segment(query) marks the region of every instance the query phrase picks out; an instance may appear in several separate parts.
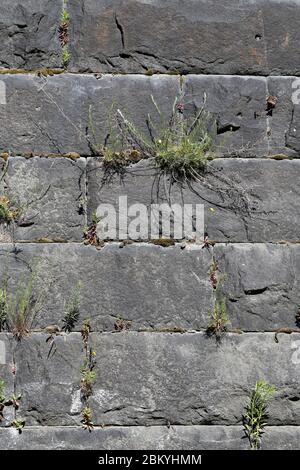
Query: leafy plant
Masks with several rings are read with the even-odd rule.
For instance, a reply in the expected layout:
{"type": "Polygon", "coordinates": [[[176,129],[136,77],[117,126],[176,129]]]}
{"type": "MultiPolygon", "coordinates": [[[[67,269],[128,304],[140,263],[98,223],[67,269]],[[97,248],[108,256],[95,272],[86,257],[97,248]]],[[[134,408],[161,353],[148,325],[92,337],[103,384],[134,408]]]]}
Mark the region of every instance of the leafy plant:
{"type": "Polygon", "coordinates": [[[94,425],[93,426],[92,415],[92,411],[90,407],[88,406],[87,406],[83,409],[82,414],[82,418],[81,422],[82,422],[84,428],[89,430],[90,431],[93,429],[94,425]]]}
{"type": "Polygon", "coordinates": [[[96,362],[95,361],[96,354],[91,348],[84,362],[83,366],[81,370],[81,390],[83,398],[86,400],[91,396],[92,392],[92,387],[95,380],[97,376],[95,369],[96,362]]]}
{"type": "Polygon", "coordinates": [[[62,330],[66,332],[71,332],[74,328],[79,319],[80,311],[81,289],[81,283],[79,282],[77,286],[75,288],[71,296],[71,298],[69,302],[66,307],[64,319],[63,317],[62,321],[63,323],[62,330]]]}
{"type": "Polygon", "coordinates": [[[98,236],[97,231],[97,225],[100,221],[100,220],[97,216],[96,212],[93,212],[92,217],[92,221],[89,227],[88,227],[84,230],[84,234],[85,244],[88,245],[96,246],[100,246],[103,244],[102,243],[98,236]]]}
{"type": "Polygon", "coordinates": [[[224,298],[220,300],[216,300],[211,316],[211,322],[206,331],[208,335],[215,335],[217,339],[221,338],[222,333],[226,332],[228,323],[230,323],[228,317],[226,303],[226,299],[224,298]]]}
{"type": "Polygon", "coordinates": [[[63,67],[66,68],[68,66],[71,56],[67,45],[65,45],[64,47],[63,45],[62,55],[63,67]]]}
{"type": "Polygon", "coordinates": [[[6,288],[2,289],[1,287],[0,292],[0,332],[3,331],[6,326],[7,322],[8,309],[7,302],[7,293],[6,288]]]}
{"type": "Polygon", "coordinates": [[[8,224],[18,217],[18,211],[11,208],[10,201],[8,197],[4,196],[0,196],[0,223],[6,223],[8,224]]]}
{"type": "Polygon", "coordinates": [[[18,430],[19,432],[20,433],[21,433],[23,428],[24,428],[25,424],[25,420],[17,419],[16,419],[11,422],[11,426],[18,430]]]}
{"type": "Polygon", "coordinates": [[[244,429],[250,443],[251,449],[256,450],[260,448],[261,441],[261,437],[263,433],[263,429],[266,424],[265,422],[268,416],[268,403],[276,391],[275,386],[269,384],[264,380],[260,380],[256,382],[254,389],[251,392],[249,402],[246,406],[245,410],[245,414],[243,417],[243,421],[244,429]]]}

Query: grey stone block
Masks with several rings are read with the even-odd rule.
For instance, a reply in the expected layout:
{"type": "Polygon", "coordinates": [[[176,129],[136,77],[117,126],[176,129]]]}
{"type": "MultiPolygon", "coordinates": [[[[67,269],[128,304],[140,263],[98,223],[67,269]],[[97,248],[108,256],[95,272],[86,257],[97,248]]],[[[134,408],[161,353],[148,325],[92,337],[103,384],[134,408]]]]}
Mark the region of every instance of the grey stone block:
{"type": "Polygon", "coordinates": [[[67,241],[81,241],[83,236],[83,230],[85,223],[85,159],[79,159],[75,161],[65,158],[41,158],[35,157],[28,159],[17,157],[13,157],[8,160],[8,166],[2,170],[3,177],[2,190],[8,196],[12,208],[21,210],[21,214],[17,222],[2,227],[1,242],[10,241],[30,241],[44,239],[67,241]]]}
{"type": "MultiPolygon", "coordinates": [[[[12,338],[7,334],[0,332],[0,382],[3,382],[3,393],[6,398],[10,398],[15,392],[14,387],[15,377],[16,367],[15,369],[14,352],[15,346],[12,342],[12,338]]],[[[13,408],[11,407],[5,406],[2,412],[3,417],[2,421],[0,418],[0,427],[4,427],[9,426],[11,422],[14,418],[13,408]]]]}
{"type": "Polygon", "coordinates": [[[287,327],[296,328],[296,315],[299,309],[300,263],[300,245],[244,244],[229,244],[225,246],[219,245],[214,248],[214,255],[219,267],[220,272],[224,278],[222,289],[227,301],[228,312],[233,328],[241,328],[247,331],[270,331],[287,327]]]}
{"type": "MultiPolygon", "coordinates": [[[[249,449],[248,440],[243,438],[243,429],[239,426],[198,426],[173,426],[169,429],[165,426],[141,426],[96,428],[90,433],[78,427],[61,427],[57,426],[45,427],[25,427],[21,435],[14,429],[0,429],[0,450],[28,450],[32,449],[41,450],[165,450],[244,450],[249,449]]],[[[267,426],[262,441],[262,450],[299,450],[299,436],[300,430],[298,426],[287,426],[273,427],[267,426]]]]}
{"type": "Polygon", "coordinates": [[[159,77],[133,76],[129,77],[121,76],[104,76],[98,79],[92,75],[87,76],[81,75],[64,74],[47,77],[40,77],[32,75],[2,75],[0,79],[0,88],[3,92],[3,102],[0,106],[0,122],[1,126],[0,135],[0,150],[20,155],[28,154],[40,155],[52,153],[58,154],[63,153],[76,152],[82,155],[91,155],[91,150],[88,143],[88,133],[93,144],[103,145],[110,127],[109,114],[113,104],[126,111],[136,125],[145,130],[148,112],[155,114],[155,109],[151,100],[151,94],[160,105],[163,113],[170,114],[175,97],[179,94],[180,90],[179,78],[169,76],[159,77]]]}
{"type": "Polygon", "coordinates": [[[43,328],[53,323],[62,326],[62,319],[65,314],[65,304],[71,297],[79,281],[83,284],[81,290],[80,322],[75,327],[80,330],[83,320],[89,317],[94,330],[114,330],[114,325],[118,317],[132,321],[131,329],[150,329],[174,328],[199,329],[207,326],[213,305],[213,293],[209,277],[212,255],[205,250],[182,250],[178,247],[174,248],[164,248],[151,245],[128,246],[121,249],[116,245],[107,246],[98,251],[93,247],[76,244],[17,244],[15,252],[11,245],[0,245],[1,262],[0,269],[2,280],[6,272],[10,277],[10,290],[16,293],[21,276],[30,276],[28,265],[32,266],[37,273],[35,290],[36,294],[43,292],[43,304],[35,325],[36,328],[43,328]]]}
{"type": "Polygon", "coordinates": [[[0,36],[0,67],[9,68],[13,68],[36,69],[44,67],[60,67],[62,63],[61,58],[61,49],[58,31],[62,9],[62,1],[58,0],[27,0],[23,2],[19,0],[1,0],[1,7],[0,36]]]}
{"type": "MultiPolygon", "coordinates": [[[[263,378],[276,386],[277,392],[269,407],[268,425],[299,425],[299,334],[283,335],[277,345],[274,340],[274,335],[266,333],[226,334],[220,344],[201,333],[187,334],[162,334],[125,332],[112,334],[91,334],[91,344],[97,355],[97,376],[89,402],[94,414],[94,424],[101,425],[161,425],[170,423],[179,425],[206,424],[221,424],[232,425],[240,423],[249,394],[256,381],[263,378]]],[[[16,380],[17,387],[22,391],[22,407],[19,412],[26,420],[28,425],[73,425],[80,422],[80,369],[84,356],[80,334],[72,333],[67,336],[55,338],[56,352],[48,358],[49,345],[46,341],[46,335],[34,334],[26,341],[20,343],[16,351],[16,361],[18,365],[16,380]]]]}
{"type": "Polygon", "coordinates": [[[232,0],[222,1],[222,8],[212,0],[161,0],[157,1],[143,0],[111,0],[100,4],[95,0],[69,0],[69,10],[71,15],[70,44],[72,70],[87,71],[140,73],[146,70],[162,72],[175,71],[183,73],[244,74],[287,74],[291,75],[299,74],[299,38],[298,26],[300,11],[298,3],[288,1],[257,0],[238,4],[232,0]]]}
{"type": "MultiPolygon", "coordinates": [[[[298,233],[299,203],[297,179],[300,169],[300,162],[296,160],[291,161],[287,160],[283,161],[256,159],[218,159],[209,164],[212,169],[217,172],[217,176],[207,175],[207,185],[193,182],[191,191],[185,183],[182,187],[174,183],[171,192],[171,203],[204,204],[205,214],[205,227],[210,239],[220,242],[258,242],[299,241],[298,233]],[[243,197],[246,197],[249,212],[245,210],[243,197]],[[223,185],[222,180],[223,176],[227,180],[227,184],[223,185]],[[226,189],[226,193],[220,193],[220,188],[226,189]]],[[[88,190],[88,219],[101,203],[110,203],[118,210],[119,196],[128,196],[128,206],[134,203],[142,203],[150,207],[151,203],[161,203],[167,201],[163,177],[159,180],[154,178],[159,172],[153,168],[153,162],[141,162],[128,168],[127,172],[121,180],[117,175],[107,181],[101,159],[90,158],[87,165],[88,190]]]]}
{"type": "MultiPolygon", "coordinates": [[[[18,449],[63,450],[69,449],[80,450],[153,450],[165,450],[242,449],[248,448],[246,440],[241,438],[243,431],[239,426],[173,426],[169,429],[165,426],[151,426],[113,427],[101,429],[97,428],[90,433],[78,427],[56,427],[26,427],[20,436],[15,430],[0,430],[0,448],[12,450],[18,449]]],[[[294,437],[295,433],[288,437],[294,437]]]]}

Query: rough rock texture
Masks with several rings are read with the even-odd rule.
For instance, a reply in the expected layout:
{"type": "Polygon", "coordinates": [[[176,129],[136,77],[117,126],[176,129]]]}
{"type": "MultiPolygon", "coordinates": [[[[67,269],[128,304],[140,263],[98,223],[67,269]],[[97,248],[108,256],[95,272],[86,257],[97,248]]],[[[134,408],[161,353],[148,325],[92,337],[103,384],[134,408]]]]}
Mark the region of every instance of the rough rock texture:
{"type": "MultiPolygon", "coordinates": [[[[287,160],[281,161],[257,159],[219,159],[208,164],[216,176],[208,174],[205,178],[209,185],[193,182],[190,190],[187,184],[180,185],[174,184],[171,191],[171,203],[204,204],[205,212],[204,221],[206,230],[210,239],[220,242],[230,242],[299,241],[298,225],[299,211],[300,206],[297,179],[300,169],[300,162],[296,160],[287,160]],[[227,190],[225,194],[220,192],[220,188],[227,190]],[[226,178],[226,185],[221,181],[226,178]]],[[[160,203],[167,202],[168,195],[165,189],[164,178],[157,179],[158,170],[153,170],[153,162],[141,162],[129,168],[122,179],[117,175],[112,178],[106,178],[107,174],[103,170],[101,159],[89,159],[87,166],[88,194],[88,219],[101,203],[111,203],[118,212],[119,202],[119,196],[127,196],[128,205],[139,202],[145,204],[149,207],[151,203],[160,203]]]]}
{"type": "MultiPolygon", "coordinates": [[[[25,286],[34,274],[33,298],[42,304],[35,319],[25,321],[29,336],[18,342],[15,337],[17,321],[3,324],[5,309],[0,310],[0,379],[5,397],[21,394],[20,409],[5,406],[0,424],[0,449],[249,449],[241,420],[255,382],[262,378],[275,385],[277,392],[270,404],[262,449],[299,449],[300,423],[300,347],[299,322],[300,250],[299,237],[300,73],[300,0],[209,1],[205,0],[2,0],[0,8],[0,286],[1,300],[6,288],[21,315],[26,302],[25,286]],[[114,141],[110,116],[113,107],[121,109],[142,135],[149,139],[148,114],[160,131],[167,126],[160,122],[155,101],[167,121],[176,96],[181,106],[177,109],[188,117],[204,105],[216,127],[214,157],[200,181],[173,185],[168,195],[168,178],[160,175],[152,160],[129,166],[122,177],[105,170],[99,154],[110,132],[110,142],[114,141]],[[204,233],[212,243],[209,247],[187,242],[168,247],[156,246],[143,234],[136,244],[116,243],[116,235],[99,247],[83,245],[84,229],[91,224],[100,203],[110,203],[117,209],[119,195],[128,197],[128,204],[174,202],[205,205],[204,233]],[[90,397],[84,400],[81,389],[86,354],[80,325],[89,317],[92,328],[88,344],[96,354],[96,375],[90,397]],[[217,300],[225,302],[228,319],[227,331],[218,338],[205,334],[217,300]],[[71,333],[49,334],[60,329],[76,293],[80,296],[79,318],[71,333]],[[82,409],[91,406],[95,428],[92,433],[82,429],[82,409]],[[5,196],[9,198],[11,210],[21,209],[17,223],[5,223],[5,196]],[[26,419],[22,434],[11,428],[13,419],[26,419]],[[63,32],[60,27],[64,10],[71,17],[63,32]]],[[[104,224],[99,220],[98,234],[104,224]]]]}
{"type": "MultiPolygon", "coordinates": [[[[274,335],[266,333],[227,334],[219,343],[201,333],[180,334],[123,332],[103,334],[91,334],[90,343],[97,354],[97,375],[89,402],[93,412],[93,420],[96,425],[162,425],[170,423],[183,425],[210,424],[240,424],[249,392],[257,379],[264,378],[275,385],[278,390],[270,405],[268,425],[299,425],[299,334],[282,335],[278,344],[274,340],[274,335]]],[[[18,415],[26,419],[27,425],[69,425],[80,424],[82,405],[80,398],[81,367],[84,362],[84,353],[80,334],[72,333],[66,336],[57,336],[51,354],[47,334],[35,334],[17,345],[15,355],[18,366],[16,377],[16,390],[22,393],[22,404],[18,415]]]]}
{"type": "Polygon", "coordinates": [[[0,67],[9,68],[38,69],[44,67],[57,67],[61,66],[61,49],[59,41],[58,31],[62,6],[62,0],[26,0],[26,2],[18,0],[1,0],[0,38],[0,67]]]}
{"type": "Polygon", "coordinates": [[[28,159],[18,157],[8,158],[6,163],[1,159],[3,179],[0,186],[1,194],[8,196],[12,209],[21,210],[16,222],[2,227],[0,234],[0,241],[30,241],[44,239],[66,241],[81,241],[83,236],[83,230],[85,223],[85,167],[86,161],[82,159],[73,160],[65,158],[40,158],[36,157],[28,159]]]}
{"type": "Polygon", "coordinates": [[[41,155],[49,153],[58,154],[62,153],[75,152],[85,155],[91,155],[88,140],[95,146],[102,146],[109,129],[109,116],[114,103],[127,113],[138,127],[145,129],[147,115],[155,109],[151,100],[151,94],[160,105],[163,112],[170,114],[175,97],[180,93],[179,77],[157,77],[135,76],[130,77],[120,76],[104,76],[99,79],[93,76],[64,74],[50,77],[40,77],[32,75],[4,75],[0,77],[0,83],[3,83],[7,103],[0,105],[1,141],[0,150],[17,154],[28,154],[41,155]]]}
{"type": "Polygon", "coordinates": [[[213,305],[213,296],[209,273],[213,255],[206,250],[182,250],[178,247],[166,249],[152,245],[139,246],[128,246],[120,249],[118,245],[106,247],[100,250],[79,244],[18,244],[15,251],[11,245],[0,245],[1,264],[0,271],[3,276],[6,271],[10,277],[10,290],[15,291],[23,275],[30,276],[28,265],[37,271],[36,292],[44,292],[43,306],[35,326],[43,328],[53,323],[62,326],[61,320],[64,315],[65,304],[70,298],[78,282],[82,283],[81,295],[80,320],[75,329],[80,329],[82,321],[90,316],[94,330],[114,330],[114,325],[118,317],[132,321],[131,328],[135,330],[143,328],[158,330],[164,328],[168,329],[181,328],[194,329],[205,328],[210,320],[210,315],[213,305]]]}
{"type": "Polygon", "coordinates": [[[223,1],[221,6],[213,0],[112,0],[100,3],[96,0],[69,0],[69,8],[71,19],[70,38],[71,70],[87,71],[139,73],[147,71],[162,72],[230,74],[292,74],[299,74],[299,44],[300,40],[298,25],[300,16],[298,3],[293,1],[257,0],[249,2],[223,1]]]}
{"type": "Polygon", "coordinates": [[[11,291],[16,291],[23,275],[30,277],[28,266],[32,266],[37,272],[35,292],[44,292],[43,305],[34,327],[43,328],[51,324],[62,325],[66,302],[73,294],[78,281],[82,282],[81,293],[80,320],[75,329],[80,329],[82,321],[87,317],[91,318],[93,329],[113,331],[116,320],[120,317],[131,322],[131,330],[148,329],[157,331],[183,329],[194,330],[205,329],[210,323],[214,300],[210,274],[213,258],[217,261],[219,270],[217,276],[223,279],[222,288],[232,329],[240,329],[244,331],[274,331],[279,328],[294,328],[299,301],[300,269],[300,245],[242,244],[218,245],[210,250],[192,247],[183,250],[178,247],[163,248],[152,245],[132,245],[120,249],[118,245],[107,246],[98,251],[94,248],[77,244],[18,244],[15,249],[10,245],[0,245],[1,265],[0,270],[1,274],[7,273],[10,278],[9,286],[11,291]]]}

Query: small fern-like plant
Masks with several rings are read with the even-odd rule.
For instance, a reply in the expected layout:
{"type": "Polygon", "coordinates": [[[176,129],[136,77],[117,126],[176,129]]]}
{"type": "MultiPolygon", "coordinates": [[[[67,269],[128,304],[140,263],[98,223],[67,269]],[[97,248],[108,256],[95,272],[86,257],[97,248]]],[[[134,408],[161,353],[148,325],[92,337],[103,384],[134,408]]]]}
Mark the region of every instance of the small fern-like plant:
{"type": "Polygon", "coordinates": [[[260,380],[256,382],[254,389],[251,392],[248,404],[246,406],[243,421],[244,429],[250,443],[251,449],[256,450],[260,448],[261,443],[261,439],[268,415],[268,401],[272,398],[276,391],[275,386],[269,384],[264,380],[260,380]]]}
{"type": "Polygon", "coordinates": [[[81,422],[83,426],[83,428],[88,430],[90,431],[93,429],[94,425],[92,419],[92,409],[88,406],[87,406],[83,409],[82,414],[82,418],[81,422]]]}
{"type": "Polygon", "coordinates": [[[209,336],[214,335],[217,339],[221,339],[222,333],[226,332],[228,324],[230,323],[227,312],[226,299],[222,298],[221,300],[216,300],[214,307],[211,314],[211,322],[208,327],[206,331],[209,336]]]}

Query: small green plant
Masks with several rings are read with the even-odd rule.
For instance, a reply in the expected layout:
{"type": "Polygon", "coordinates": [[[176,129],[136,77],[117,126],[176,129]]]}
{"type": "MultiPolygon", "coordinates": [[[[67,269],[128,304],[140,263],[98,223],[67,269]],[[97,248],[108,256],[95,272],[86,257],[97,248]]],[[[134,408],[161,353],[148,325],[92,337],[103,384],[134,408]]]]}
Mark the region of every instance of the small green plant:
{"type": "Polygon", "coordinates": [[[255,386],[250,395],[249,402],[246,406],[245,410],[245,414],[243,417],[243,421],[244,429],[250,443],[251,449],[256,450],[260,448],[261,443],[261,439],[268,415],[268,403],[276,391],[275,386],[269,384],[264,380],[260,380],[256,382],[255,386]]]}
{"type": "Polygon", "coordinates": [[[18,430],[18,431],[21,435],[21,433],[25,425],[25,420],[17,419],[16,419],[12,421],[11,424],[12,427],[18,430]]]}
{"type": "Polygon", "coordinates": [[[85,360],[81,370],[81,390],[83,399],[86,400],[91,396],[92,392],[92,387],[97,375],[96,371],[94,370],[96,365],[95,356],[96,358],[96,352],[91,349],[90,349],[85,360]]]}
{"type": "Polygon", "coordinates": [[[230,323],[228,317],[226,303],[226,299],[222,298],[221,300],[216,300],[211,316],[211,322],[206,331],[209,336],[215,335],[217,339],[221,338],[222,333],[226,332],[228,323],[230,323]]]}
{"type": "Polygon", "coordinates": [[[87,350],[89,338],[91,330],[91,326],[90,321],[91,320],[87,319],[83,322],[81,330],[81,334],[85,350],[86,348],[87,350]]]}
{"type": "Polygon", "coordinates": [[[18,217],[18,211],[11,208],[11,206],[9,198],[5,196],[0,196],[0,223],[4,223],[8,224],[10,223],[18,217]]]}
{"type": "Polygon", "coordinates": [[[1,288],[0,291],[0,332],[4,330],[7,324],[7,316],[8,312],[7,301],[7,292],[6,288],[1,288]]]}
{"type": "Polygon", "coordinates": [[[67,67],[70,61],[71,56],[67,46],[66,44],[63,48],[62,52],[62,56],[63,66],[64,68],[68,68],[67,67]]]}
{"type": "Polygon", "coordinates": [[[37,273],[32,272],[30,278],[21,280],[15,289],[13,293],[9,293],[6,289],[2,289],[2,296],[6,303],[6,324],[8,331],[12,332],[15,339],[20,340],[26,336],[31,332],[34,322],[36,319],[42,304],[43,298],[42,294],[35,295],[33,290],[37,273]]]}
{"type": "Polygon", "coordinates": [[[98,236],[97,231],[97,225],[100,221],[100,220],[97,216],[96,212],[94,211],[92,215],[92,221],[90,225],[84,230],[84,243],[87,245],[97,246],[101,246],[102,245],[101,241],[98,236]]]}
{"type": "Polygon", "coordinates": [[[72,292],[71,298],[66,307],[65,311],[65,315],[62,321],[63,323],[62,330],[68,333],[72,331],[79,319],[80,313],[81,290],[82,284],[79,282],[72,292]]]}
{"type": "Polygon", "coordinates": [[[93,429],[94,425],[93,426],[92,415],[92,411],[90,407],[88,406],[87,406],[83,409],[82,414],[82,419],[81,421],[84,428],[84,429],[88,429],[90,431],[93,429]]]}
{"type": "Polygon", "coordinates": [[[5,403],[4,402],[6,401],[5,392],[5,383],[4,381],[0,379],[0,405],[5,403]]]}
{"type": "Polygon", "coordinates": [[[69,39],[69,31],[70,19],[70,15],[66,8],[65,7],[61,15],[59,30],[59,36],[60,42],[62,49],[62,56],[63,66],[65,69],[68,65],[70,60],[70,55],[68,47],[69,39]]]}

